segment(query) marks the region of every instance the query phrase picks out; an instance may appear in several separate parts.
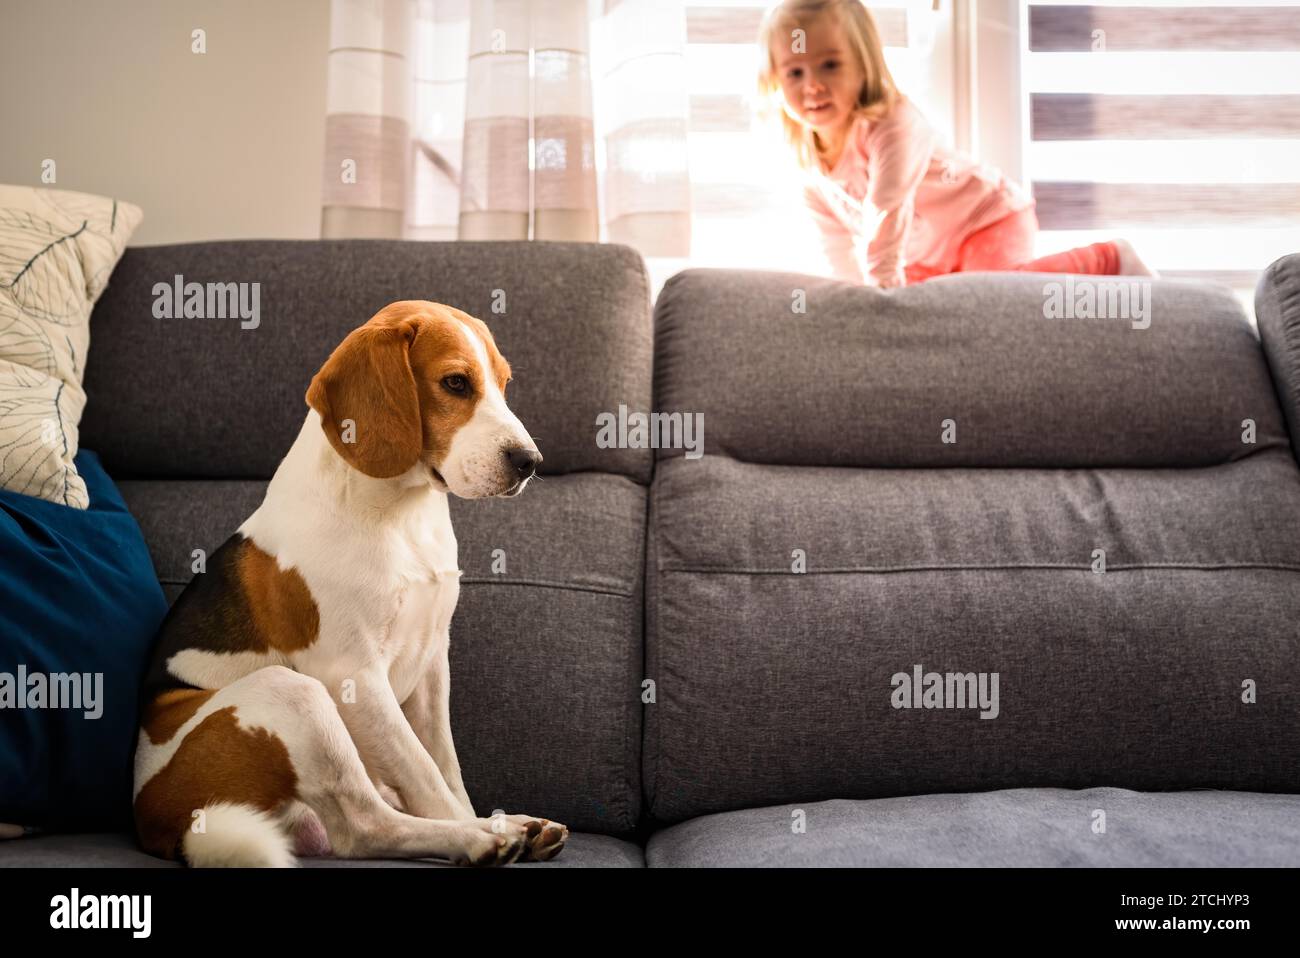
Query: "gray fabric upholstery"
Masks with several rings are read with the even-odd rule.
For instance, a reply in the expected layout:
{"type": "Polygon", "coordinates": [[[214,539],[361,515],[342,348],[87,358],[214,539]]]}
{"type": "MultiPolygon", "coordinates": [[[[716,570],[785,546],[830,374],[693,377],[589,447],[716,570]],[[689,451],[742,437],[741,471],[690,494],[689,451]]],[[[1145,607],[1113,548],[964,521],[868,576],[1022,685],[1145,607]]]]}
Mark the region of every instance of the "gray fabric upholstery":
{"type": "Polygon", "coordinates": [[[960,275],[888,292],[788,274],[693,269],[670,279],[656,305],[656,411],[704,414],[704,459],[662,449],[652,489],[647,571],[647,671],[657,695],[646,711],[644,773],[649,815],[663,823],[747,806],[1029,786],[1084,787],[1103,782],[1136,789],[1223,788],[1300,792],[1294,625],[1300,615],[1300,523],[1300,479],[1259,341],[1232,296],[1205,285],[1170,281],[1149,282],[1151,326],[1138,330],[1126,319],[1046,319],[1043,305],[1056,275],[960,275]],[[998,675],[998,717],[982,720],[978,708],[895,708],[895,677],[919,666],[923,673],[998,675]],[[957,421],[957,443],[941,443],[942,420],[957,421]],[[1255,422],[1256,443],[1242,441],[1245,419],[1255,422]],[[1255,683],[1257,702],[1242,701],[1246,682],[1255,683]]]}
{"type": "Polygon", "coordinates": [[[898,572],[923,569],[1046,567],[1088,571],[1094,548],[1105,549],[1107,571],[1157,566],[1204,568],[1258,566],[1300,572],[1300,523],[1276,523],[1277,516],[1300,515],[1300,473],[1286,450],[1275,450],[1218,467],[1178,470],[850,469],[768,466],[709,456],[697,461],[678,459],[660,464],[653,491],[657,558],[661,571],[790,574],[792,548],[807,552],[809,573],[898,572]]]}
{"type": "MultiPolygon", "coordinates": [[[[452,724],[468,792],[484,815],[497,808],[555,818],[571,828],[616,835],[631,832],[640,815],[640,779],[643,570],[646,489],[625,476],[578,472],[534,481],[518,499],[469,502],[452,498],[452,517],[463,571],[461,595],[451,629],[452,724]],[[493,574],[493,552],[501,549],[505,573],[493,574]]],[[[138,519],[171,601],[191,578],[192,549],[215,550],[260,503],[266,484],[252,481],[128,480],[119,484],[129,508],[138,519]]]]}
{"type": "MultiPolygon", "coordinates": [[[[515,371],[510,403],[541,445],[545,477],[517,501],[451,502],[464,577],[452,635],[452,721],[469,791],[480,812],[523,811],[566,822],[574,837],[554,865],[1300,865],[1300,794],[1300,783],[1296,622],[1300,620],[1300,476],[1287,434],[1300,406],[1294,259],[1273,266],[1256,300],[1268,358],[1233,297],[1203,284],[1151,283],[1151,323],[1043,317],[1050,275],[959,275],[888,293],[797,275],[694,269],[670,279],[655,307],[654,375],[644,266],[630,249],[588,244],[253,241],[129,249],[96,309],[81,444],[100,453],[141,525],[170,600],[190,578],[193,549],[213,550],[251,513],[303,420],[308,379],[345,333],[395,298],[434,298],[486,319],[515,371]],[[262,282],[262,326],[241,331],[238,320],[154,320],[152,286],[179,273],[189,282],[262,282]],[[704,458],[596,446],[596,416],[617,410],[704,413],[704,458]],[[925,672],[999,673],[997,719],[973,709],[893,709],[891,678],[920,664],[925,672]],[[645,854],[626,840],[659,823],[645,854]],[[807,833],[791,833],[792,809],[807,811],[807,833]],[[957,443],[941,443],[942,420],[957,421],[957,443]],[[655,703],[641,707],[642,679],[654,680],[655,703]],[[1256,443],[1242,443],[1242,419],[1255,420],[1256,443]],[[1094,809],[1106,811],[1106,834],[1093,834],[1094,809]],[[1258,702],[1242,702],[1242,681],[1255,683],[1258,702]],[[1106,572],[1093,572],[1094,549],[1105,549],[1106,572]],[[790,570],[799,549],[807,572],[790,570]]],[[[0,865],[156,865],[127,836],[77,835],[0,842],[0,865]]]]}
{"type": "MultiPolygon", "coordinates": [[[[118,833],[40,835],[9,841],[0,841],[0,868],[13,867],[93,868],[108,867],[179,868],[180,864],[156,858],[138,849],[133,835],[118,833]]],[[[644,855],[639,845],[607,836],[571,831],[569,840],[560,855],[548,862],[517,863],[508,867],[527,868],[592,867],[644,867],[644,855]]],[[[427,860],[343,860],[330,858],[300,859],[300,865],[307,867],[453,867],[444,863],[427,860]]]]}
{"type": "Polygon", "coordinates": [[[151,554],[155,569],[169,603],[173,603],[192,577],[196,550],[203,550],[204,557],[209,556],[224,543],[260,504],[265,494],[267,482],[251,480],[121,480],[116,483],[129,509],[139,524],[151,554]]]}
{"type": "Polygon", "coordinates": [[[666,823],[721,810],[786,802],[1026,786],[1084,787],[1102,782],[1138,789],[1205,787],[1300,791],[1295,623],[1300,620],[1300,523],[1282,518],[1300,516],[1300,475],[1288,451],[1278,449],[1217,467],[1181,470],[859,470],[746,464],[721,456],[660,461],[652,492],[647,594],[647,675],[656,682],[656,702],[647,708],[643,774],[651,814],[666,823]],[[1000,713],[987,721],[973,709],[895,709],[892,677],[920,664],[924,673],[998,673],[1000,713]],[[1256,704],[1242,703],[1242,683],[1249,678],[1259,689],[1256,704]],[[1093,549],[1105,549],[1106,572],[1092,572],[1093,549]],[[804,550],[807,572],[792,572],[793,550],[804,550]]]}
{"type": "Polygon", "coordinates": [[[643,575],[646,490],[625,477],[583,473],[536,482],[518,499],[453,503],[452,513],[463,569],[461,596],[453,621],[451,642],[452,722],[470,796],[488,812],[497,807],[558,819],[573,829],[622,835],[634,829],[641,811],[640,755],[642,714],[639,694],[643,671],[643,575]],[[506,574],[491,574],[492,550],[500,548],[505,554],[506,574]]]}
{"type": "MultiPolygon", "coordinates": [[[[1150,327],[1136,330],[1128,319],[1044,319],[1045,289],[1068,278],[1052,274],[958,274],[888,292],[795,274],[694,269],[669,279],[656,302],[656,411],[704,414],[704,455],[723,454],[751,462],[872,467],[968,466],[1125,467],[1204,466],[1288,443],[1255,333],[1231,293],[1203,284],[1165,280],[1145,283],[1150,295],[1150,327]],[[1256,422],[1256,444],[1241,442],[1245,418],[1256,422]],[[956,423],[956,443],[941,442],[943,421],[956,423]],[[794,312],[798,291],[806,294],[806,313],[794,312]]],[[[681,450],[666,449],[659,456],[680,456],[681,450]]],[[[1074,276],[1076,286],[1094,281],[1074,276]]]]}
{"type": "Polygon", "coordinates": [[[711,866],[1002,867],[1300,867],[1300,796],[1222,791],[1139,793],[1110,786],[1073,791],[1058,789],[1021,789],[969,794],[941,794],[862,801],[840,800],[752,809],[698,818],[653,835],[645,857],[651,867],[711,866]],[[792,828],[796,808],[806,813],[806,831],[796,834],[792,828]],[[1098,809],[1104,812],[1105,833],[1094,832],[1098,809]]]}
{"type": "Polygon", "coordinates": [[[596,469],[648,481],[652,462],[649,449],[599,449],[594,442],[597,414],[625,405],[643,408],[650,402],[651,333],[647,279],[641,259],[632,249],[615,245],[536,242],[415,242],[350,240],[342,241],[237,241],[128,249],[92,316],[93,343],[84,380],[89,402],[81,426],[81,446],[97,451],[113,477],[269,478],[297,435],[307,409],[304,396],[311,377],[346,334],[395,299],[428,299],[458,307],[487,322],[516,375],[509,391],[510,403],[540,445],[546,474],[596,469]],[[153,284],[171,282],[178,273],[189,283],[260,283],[260,326],[245,330],[238,319],[155,319],[153,284]]]}
{"type": "Polygon", "coordinates": [[[1275,261],[1262,275],[1257,285],[1255,296],[1255,312],[1260,335],[1273,379],[1277,395],[1289,429],[1293,448],[1300,451],[1300,254],[1294,254],[1275,261]]]}

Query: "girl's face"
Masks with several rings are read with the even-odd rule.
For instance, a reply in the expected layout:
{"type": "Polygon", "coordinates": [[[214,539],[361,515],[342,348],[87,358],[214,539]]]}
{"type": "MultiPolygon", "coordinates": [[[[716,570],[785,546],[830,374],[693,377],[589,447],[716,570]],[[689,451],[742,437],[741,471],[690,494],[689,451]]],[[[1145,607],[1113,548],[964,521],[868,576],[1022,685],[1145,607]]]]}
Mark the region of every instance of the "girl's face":
{"type": "Polygon", "coordinates": [[[863,71],[857,66],[835,17],[825,16],[807,26],[801,52],[795,52],[796,37],[787,35],[774,41],[771,53],[789,113],[801,122],[819,132],[832,132],[847,126],[865,79],[863,71]]]}

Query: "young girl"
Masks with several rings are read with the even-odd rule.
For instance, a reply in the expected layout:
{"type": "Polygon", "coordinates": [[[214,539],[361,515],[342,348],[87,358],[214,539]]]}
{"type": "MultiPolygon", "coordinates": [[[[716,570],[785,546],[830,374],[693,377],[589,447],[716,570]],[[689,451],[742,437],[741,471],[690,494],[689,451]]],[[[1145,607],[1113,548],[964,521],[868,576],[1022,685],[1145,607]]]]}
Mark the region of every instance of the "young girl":
{"type": "Polygon", "coordinates": [[[783,131],[807,177],[804,196],[820,230],[833,275],[847,281],[893,287],[956,271],[1012,270],[1098,274],[1153,275],[1125,240],[1103,242],[1034,260],[1033,246],[1038,227],[1033,200],[997,171],[941,144],[917,108],[896,89],[886,64],[874,19],[860,0],[785,0],[764,17],[759,38],[765,68],[760,71],[759,90],[764,103],[779,103],[783,131]]]}

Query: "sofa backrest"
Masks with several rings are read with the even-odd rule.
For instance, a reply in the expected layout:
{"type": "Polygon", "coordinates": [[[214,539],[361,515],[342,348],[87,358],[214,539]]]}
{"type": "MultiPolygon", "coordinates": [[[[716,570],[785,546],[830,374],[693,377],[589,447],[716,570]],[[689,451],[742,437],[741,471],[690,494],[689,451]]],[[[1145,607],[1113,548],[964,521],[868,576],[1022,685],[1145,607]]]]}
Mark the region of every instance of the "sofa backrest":
{"type": "Polygon", "coordinates": [[[1300,446],[1300,254],[1292,254],[1278,259],[1265,270],[1258,281],[1254,302],[1259,331],[1273,377],[1280,405],[1285,416],[1294,449],[1300,446]]]}
{"type": "MultiPolygon", "coordinates": [[[[709,451],[756,463],[870,467],[1189,467],[1217,464],[1288,443],[1255,333],[1227,289],[1193,282],[1094,282],[1086,277],[1005,274],[945,276],[892,293],[794,274],[692,269],[670,279],[656,301],[656,409],[704,412],[709,451]],[[1111,320],[1055,315],[1058,304],[1082,315],[1086,308],[1127,312],[1111,320]],[[1242,421],[1256,420],[1256,443],[1241,443],[1242,421]],[[956,441],[940,441],[948,418],[956,441]]],[[[660,456],[682,455],[681,450],[663,449],[660,456]]]]}
{"type": "Polygon", "coordinates": [[[1184,281],[1128,281],[1125,306],[1111,279],[1022,274],[951,276],[887,293],[799,275],[694,269],[669,280],[656,303],[655,410],[703,417],[703,456],[661,448],[652,486],[646,605],[647,676],[655,682],[656,702],[647,707],[644,768],[649,814],[660,823],[731,808],[891,795],[1033,786],[1293,790],[1300,788],[1294,630],[1300,618],[1300,478],[1258,338],[1227,290],[1184,281]]]}
{"type": "Polygon", "coordinates": [[[486,321],[516,376],[507,393],[512,407],[533,433],[544,456],[543,475],[595,469],[648,482],[652,462],[643,449],[597,449],[591,428],[575,429],[622,402],[648,402],[651,341],[643,318],[649,309],[644,267],[637,252],[624,246],[567,243],[483,242],[426,243],[376,240],[296,241],[265,240],[185,244],[127,249],[92,317],[92,345],[84,380],[89,402],[81,425],[82,443],[99,452],[114,478],[270,478],[301,426],[307,411],[305,395],[310,379],[345,335],[395,299],[426,299],[460,308],[486,321]],[[173,318],[154,318],[179,275],[181,284],[203,284],[205,305],[208,284],[245,284],[248,304],[257,283],[258,325],[236,318],[184,318],[172,294],[173,318]]]}
{"type": "Polygon", "coordinates": [[[129,249],[93,314],[81,445],[99,452],[143,529],[169,600],[194,576],[196,549],[211,554],[261,501],[268,480],[302,426],[309,379],[343,337],[390,301],[425,298],[457,307],[486,321],[514,371],[507,398],[545,455],[541,478],[516,500],[451,501],[463,575],[460,601],[452,624],[452,724],[468,791],[481,815],[497,808],[551,817],[579,830],[626,834],[640,817],[642,595],[646,502],[653,461],[649,448],[604,447],[595,442],[597,416],[620,407],[647,408],[650,402],[652,337],[646,272],[638,254],[625,246],[558,243],[439,243],[371,241],[247,241],[129,249]],[[186,283],[258,283],[260,316],[255,327],[236,318],[156,318],[154,286],[173,284],[177,275],[186,283]]]}

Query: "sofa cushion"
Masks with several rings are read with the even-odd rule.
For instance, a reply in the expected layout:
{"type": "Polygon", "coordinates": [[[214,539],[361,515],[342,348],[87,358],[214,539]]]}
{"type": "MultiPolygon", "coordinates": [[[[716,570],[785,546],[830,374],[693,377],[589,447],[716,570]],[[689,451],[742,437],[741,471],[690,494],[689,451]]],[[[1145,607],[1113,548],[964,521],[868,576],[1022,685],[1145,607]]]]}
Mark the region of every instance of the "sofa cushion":
{"type": "Polygon", "coordinates": [[[89,321],[93,307],[143,214],[136,205],[81,192],[0,184],[0,451],[0,488],[84,510],[88,505],[88,492],[74,464],[79,444],[78,427],[86,401],[82,382],[90,339],[89,321]]]}
{"type": "Polygon", "coordinates": [[[88,508],[80,509],[0,489],[0,823],[66,828],[124,827],[130,820],[131,758],[137,736],[136,701],[151,642],[166,610],[140,530],[94,453],[82,448],[75,461],[88,493],[88,508]]]}
{"type": "Polygon", "coordinates": [[[1075,791],[1060,789],[1022,789],[966,794],[937,794],[862,801],[839,800],[751,809],[698,818],[653,834],[645,858],[650,867],[714,866],[985,867],[1300,867],[1300,795],[1215,791],[1144,793],[1107,786],[1075,791]],[[803,811],[804,832],[793,829],[803,811]]]}
{"type": "Polygon", "coordinates": [[[1300,472],[1285,447],[1216,467],[1182,470],[862,470],[749,464],[720,456],[660,461],[652,491],[646,618],[647,674],[655,683],[655,703],[647,707],[644,765],[650,813],[667,823],[715,811],[786,802],[1026,786],[1083,787],[1101,782],[1145,790],[1202,787],[1300,791],[1296,625],[1300,617],[1300,472]],[[998,708],[941,708],[971,687],[955,681],[949,699],[947,673],[998,682],[998,708]],[[923,699],[932,672],[944,678],[943,700],[923,699]]]}
{"type": "MultiPolygon", "coordinates": [[[[157,858],[140,850],[133,836],[128,833],[87,833],[42,835],[0,843],[0,867],[56,867],[79,868],[107,867],[180,868],[180,863],[157,858]]],[[[561,854],[548,862],[515,863],[511,868],[594,867],[644,867],[644,856],[640,846],[609,836],[572,831],[561,854]]],[[[452,867],[432,860],[344,860],[332,858],[305,858],[298,861],[304,867],[452,867]]]]}
{"type": "Polygon", "coordinates": [[[106,466],[117,478],[269,478],[297,435],[307,411],[305,393],[311,378],[346,334],[391,301],[423,298],[454,306],[486,321],[516,376],[508,391],[510,405],[536,439],[544,456],[543,475],[602,469],[648,482],[652,452],[641,448],[599,448],[594,440],[598,415],[624,405],[642,409],[650,403],[651,338],[647,278],[638,253],[618,245],[539,242],[274,241],[198,243],[128,250],[95,312],[96,346],[85,375],[89,404],[83,426],[84,441],[103,450],[106,466]],[[227,307],[222,318],[155,318],[155,305],[180,275],[184,284],[244,284],[250,315],[257,283],[257,317],[243,320],[227,307]]]}
{"type": "MultiPolygon", "coordinates": [[[[1236,299],[1225,289],[1187,281],[1008,273],[952,275],[888,292],[798,274],[693,269],[670,278],[656,302],[655,411],[703,415],[705,455],[723,454],[749,462],[876,467],[968,466],[1123,467],[1201,466],[1224,462],[1289,443],[1258,340],[1236,299]],[[1117,282],[1138,289],[1150,326],[1125,318],[1046,318],[1054,291],[1108,290],[1117,282]],[[1254,443],[1242,442],[1246,419],[1254,421],[1254,443]]],[[[679,448],[664,448],[659,457],[682,456],[679,448]]]]}
{"type": "MultiPolygon", "coordinates": [[[[554,818],[575,829],[622,835],[633,830],[640,812],[640,780],[643,566],[646,489],[627,477],[592,472],[542,478],[517,499],[450,500],[462,574],[460,600],[451,626],[452,726],[468,792],[482,814],[497,808],[554,818]]],[[[266,483],[237,481],[131,480],[120,485],[150,544],[156,569],[172,601],[192,576],[194,548],[211,554],[261,502],[266,483]]]]}
{"type": "Polygon", "coordinates": [[[1300,449],[1300,254],[1294,254],[1275,261],[1261,276],[1255,292],[1255,309],[1259,331],[1280,403],[1289,429],[1293,447],[1300,449]]]}

